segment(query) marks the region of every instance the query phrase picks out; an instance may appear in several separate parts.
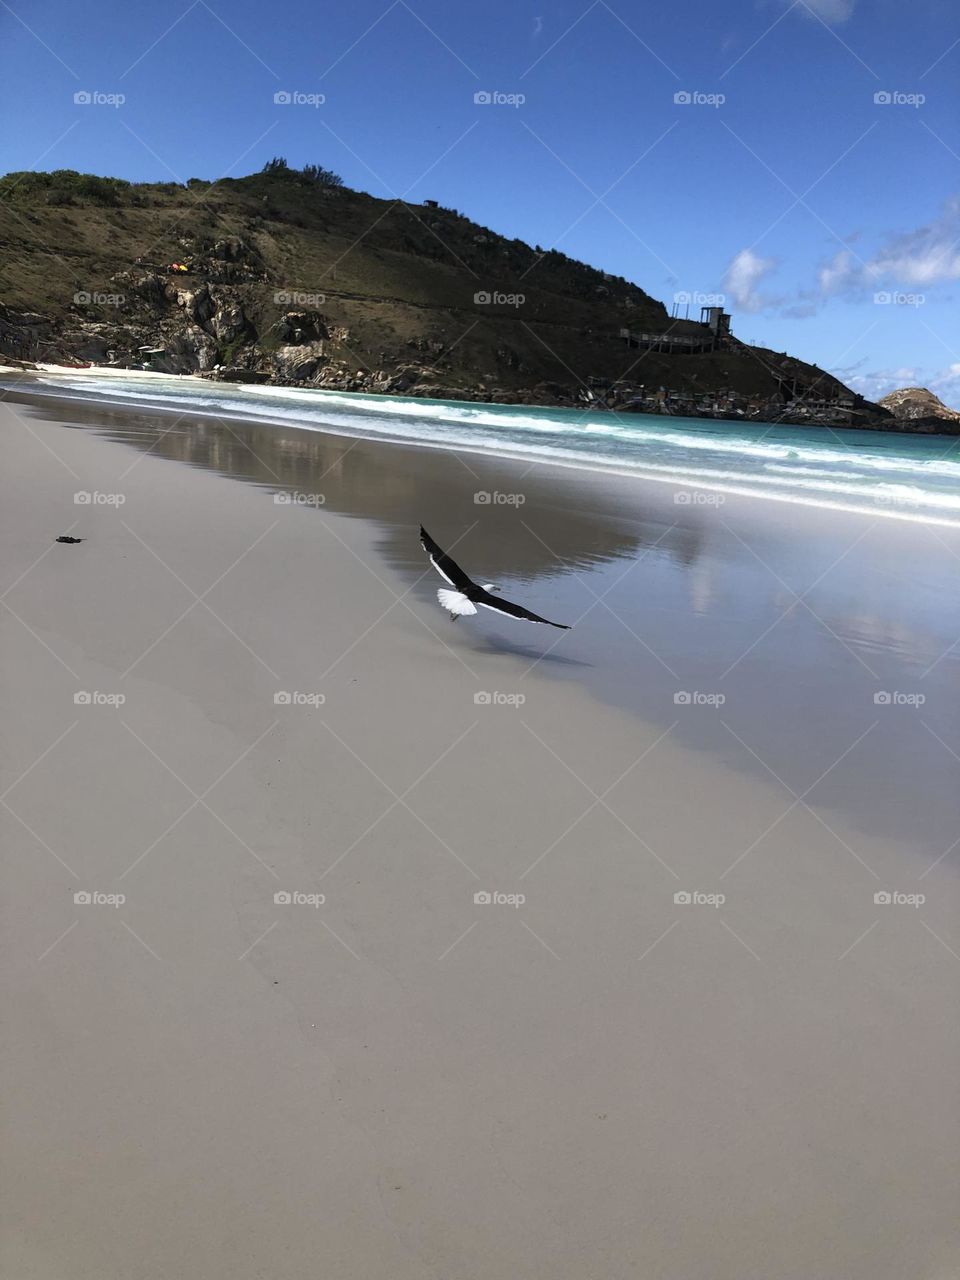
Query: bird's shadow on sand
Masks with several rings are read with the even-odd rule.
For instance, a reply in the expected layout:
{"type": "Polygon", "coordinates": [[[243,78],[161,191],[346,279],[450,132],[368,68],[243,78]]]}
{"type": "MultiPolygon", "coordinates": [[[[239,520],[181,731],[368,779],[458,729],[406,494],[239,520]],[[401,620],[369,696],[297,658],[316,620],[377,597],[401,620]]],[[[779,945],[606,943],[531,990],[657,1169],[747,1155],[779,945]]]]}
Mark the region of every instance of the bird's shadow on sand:
{"type": "Polygon", "coordinates": [[[596,664],[560,653],[556,649],[540,648],[534,645],[524,644],[502,635],[490,634],[478,638],[472,647],[476,651],[494,655],[508,654],[540,663],[577,668],[589,668],[596,664]]]}

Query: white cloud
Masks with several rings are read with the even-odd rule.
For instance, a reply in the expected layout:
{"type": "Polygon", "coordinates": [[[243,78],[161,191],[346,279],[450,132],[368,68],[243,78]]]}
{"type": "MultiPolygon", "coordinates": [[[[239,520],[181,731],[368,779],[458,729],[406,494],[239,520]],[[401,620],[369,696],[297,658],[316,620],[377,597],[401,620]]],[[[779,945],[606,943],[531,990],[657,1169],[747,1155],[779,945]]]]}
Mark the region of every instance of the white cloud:
{"type": "Polygon", "coordinates": [[[855,375],[842,380],[850,387],[870,400],[875,401],[892,391],[907,386],[922,385],[917,369],[908,367],[901,367],[896,369],[881,369],[855,375]]]}
{"type": "Polygon", "coordinates": [[[929,388],[941,397],[950,407],[956,407],[960,399],[960,363],[954,363],[929,380],[929,388]]]}
{"type": "Polygon", "coordinates": [[[821,294],[830,295],[841,289],[851,278],[855,274],[856,264],[853,254],[848,250],[840,250],[832,260],[820,266],[817,273],[817,282],[821,294]]]}
{"type": "Polygon", "coordinates": [[[808,14],[818,17],[827,23],[840,24],[848,21],[852,15],[855,5],[855,0],[801,0],[800,9],[808,14]]]}
{"type": "Polygon", "coordinates": [[[874,402],[894,390],[910,386],[926,387],[939,397],[949,408],[960,408],[960,361],[940,371],[907,366],[888,369],[879,369],[863,373],[851,374],[847,371],[835,369],[830,371],[847,385],[874,402]]]}
{"type": "MultiPolygon", "coordinates": [[[[850,247],[844,247],[818,266],[815,279],[809,288],[799,288],[788,295],[767,293],[760,288],[763,282],[780,264],[777,258],[762,258],[751,247],[740,250],[729,263],[721,286],[734,305],[745,313],[774,312],[786,319],[805,319],[817,314],[831,298],[845,298],[851,301],[869,301],[876,292],[894,291],[924,295],[926,290],[960,280],[960,195],[951,198],[933,220],[913,230],[888,234],[885,242],[872,253],[865,246],[860,254],[850,247]]],[[[859,232],[846,238],[845,246],[849,246],[861,237],[859,232]]],[[[884,376],[882,370],[870,378],[884,376]]]]}
{"type": "Polygon", "coordinates": [[[818,269],[818,284],[821,297],[852,294],[886,285],[904,288],[931,286],[960,279],[960,196],[948,201],[940,215],[921,227],[894,235],[870,258],[857,257],[849,248],[840,250],[818,269]]]}
{"type": "Polygon", "coordinates": [[[756,312],[774,303],[775,299],[765,298],[759,293],[756,286],[778,266],[774,258],[763,258],[754,253],[749,247],[738,252],[729,264],[722,283],[723,291],[731,297],[741,310],[749,312],[756,312]]]}
{"type": "Polygon", "coordinates": [[[856,261],[849,250],[841,250],[817,269],[817,283],[820,296],[825,297],[862,290],[865,286],[861,264],[856,261]]]}
{"type": "Polygon", "coordinates": [[[942,215],[931,224],[893,238],[870,265],[877,275],[892,279],[908,285],[930,285],[960,278],[960,198],[955,198],[947,204],[942,215]]]}

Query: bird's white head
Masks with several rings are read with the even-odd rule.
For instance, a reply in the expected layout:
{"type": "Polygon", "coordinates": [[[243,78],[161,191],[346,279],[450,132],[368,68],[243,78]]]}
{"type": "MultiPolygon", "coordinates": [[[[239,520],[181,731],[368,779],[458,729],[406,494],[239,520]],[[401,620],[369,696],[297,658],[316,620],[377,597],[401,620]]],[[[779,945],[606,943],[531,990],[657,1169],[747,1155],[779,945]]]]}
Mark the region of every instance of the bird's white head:
{"type": "Polygon", "coordinates": [[[499,586],[493,583],[483,583],[481,585],[483,590],[490,592],[498,592],[502,589],[499,586]]]}

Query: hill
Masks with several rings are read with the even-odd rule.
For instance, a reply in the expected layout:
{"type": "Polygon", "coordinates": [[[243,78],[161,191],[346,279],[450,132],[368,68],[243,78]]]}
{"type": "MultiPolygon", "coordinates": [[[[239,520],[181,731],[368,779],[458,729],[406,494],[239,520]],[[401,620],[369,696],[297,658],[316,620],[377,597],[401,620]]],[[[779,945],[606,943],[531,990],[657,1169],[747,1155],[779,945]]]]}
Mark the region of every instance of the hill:
{"type": "Polygon", "coordinates": [[[909,429],[930,432],[942,432],[947,429],[960,433],[960,412],[949,408],[933,393],[926,388],[914,387],[905,387],[896,390],[883,397],[879,402],[880,406],[888,410],[898,422],[898,428],[902,430],[909,429]]]}
{"type": "Polygon", "coordinates": [[[296,172],[278,158],[262,172],[238,179],[140,184],[68,171],[12,173],[0,180],[0,353],[25,361],[81,362],[204,374],[209,377],[474,400],[554,404],[611,403],[628,409],[875,426],[892,425],[888,415],[815,366],[742,343],[723,326],[670,317],[664,305],[632,282],[479,226],[455,210],[381,199],[344,188],[337,176],[315,165],[296,172]]]}

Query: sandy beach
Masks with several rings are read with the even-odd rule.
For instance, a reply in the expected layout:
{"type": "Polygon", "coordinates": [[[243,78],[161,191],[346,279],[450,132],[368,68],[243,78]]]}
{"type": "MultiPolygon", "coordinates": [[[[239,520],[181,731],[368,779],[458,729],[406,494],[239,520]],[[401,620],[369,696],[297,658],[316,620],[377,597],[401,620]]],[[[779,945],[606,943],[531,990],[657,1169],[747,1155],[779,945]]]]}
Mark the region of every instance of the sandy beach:
{"type": "Polygon", "coordinates": [[[407,1278],[602,1280],[954,1280],[959,1276],[956,992],[960,963],[957,821],[960,531],[738,498],[676,500],[672,486],[261,425],[48,401],[21,393],[3,399],[3,739],[5,1139],[4,1274],[24,1280],[407,1278]],[[420,521],[478,578],[574,630],[550,633],[489,615],[453,625],[436,604],[437,579],[416,541],[420,521]]]}

